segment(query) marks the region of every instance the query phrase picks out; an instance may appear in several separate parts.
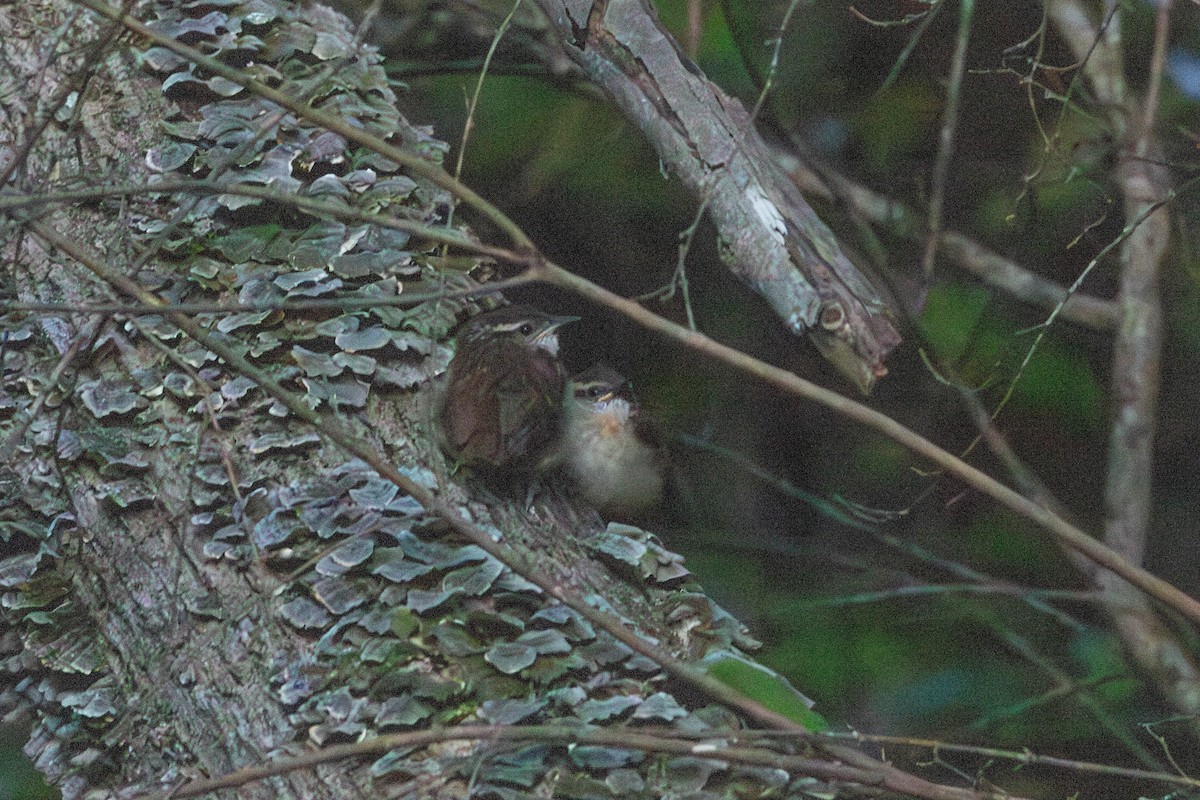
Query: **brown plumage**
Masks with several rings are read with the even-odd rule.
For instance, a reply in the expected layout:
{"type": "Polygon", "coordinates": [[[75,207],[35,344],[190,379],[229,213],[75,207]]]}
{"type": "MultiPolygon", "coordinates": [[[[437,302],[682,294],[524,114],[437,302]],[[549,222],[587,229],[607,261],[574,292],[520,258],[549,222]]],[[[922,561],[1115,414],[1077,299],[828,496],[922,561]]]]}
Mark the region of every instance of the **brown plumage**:
{"type": "Polygon", "coordinates": [[[558,359],[557,328],[576,318],[550,315],[526,305],[514,305],[478,316],[466,323],[460,334],[457,351],[449,366],[444,394],[438,418],[443,448],[458,466],[466,466],[489,477],[506,475],[515,479],[532,473],[555,447],[561,431],[566,375],[558,359]]]}

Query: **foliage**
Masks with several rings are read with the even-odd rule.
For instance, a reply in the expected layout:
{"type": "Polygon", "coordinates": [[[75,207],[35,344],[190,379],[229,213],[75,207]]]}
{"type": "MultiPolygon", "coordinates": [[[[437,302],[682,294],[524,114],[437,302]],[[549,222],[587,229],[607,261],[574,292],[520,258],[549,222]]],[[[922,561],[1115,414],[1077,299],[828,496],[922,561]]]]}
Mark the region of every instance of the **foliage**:
{"type": "MultiPolygon", "coordinates": [[[[614,362],[672,428],[736,451],[813,495],[841,498],[878,524],[859,532],[769,487],[710,452],[685,449],[680,457],[694,483],[695,511],[667,534],[699,576],[765,639],[768,661],[820,702],[826,716],[880,730],[926,733],[1089,756],[1114,725],[1163,758],[1137,725],[1172,714],[1131,665],[1098,609],[1069,601],[1047,618],[1036,589],[1079,588],[1077,571],[1052,546],[952,482],[927,475],[901,450],[814,408],[783,401],[605,317],[582,322],[574,336],[591,350],[579,360],[614,362]],[[1013,594],[936,586],[1013,581],[1013,594]],[[1000,629],[1022,632],[1045,663],[1011,645],[1000,629]],[[1082,652],[1106,652],[1102,675],[1078,660],[1082,652]],[[1057,694],[1056,680],[1078,680],[1081,693],[1057,694]]],[[[1078,72],[1044,68],[1076,61],[1035,5],[977,4],[946,206],[946,223],[1065,287],[1122,228],[1112,129],[1087,98],[1078,72]]],[[[906,335],[915,347],[896,356],[874,404],[951,449],[964,449],[976,433],[954,390],[963,385],[992,410],[1014,388],[997,424],[1023,460],[1089,529],[1101,525],[1107,426],[1114,401],[1105,333],[1058,320],[1026,366],[1021,366],[1049,309],[1032,306],[962,272],[947,258],[938,270],[906,335]]],[[[669,281],[677,255],[676,234],[690,225],[692,208],[665,183],[646,182],[656,165],[643,143],[597,99],[528,78],[488,77],[465,162],[467,180],[495,197],[568,267],[629,295],[647,294],[669,281]]],[[[806,4],[787,31],[759,126],[770,136],[795,142],[892,199],[923,207],[941,122],[957,4],[907,3],[908,25],[872,25],[837,4],[806,4]],[[947,8],[918,36],[918,20],[938,4],[947,8]],[[909,44],[913,52],[887,88],[884,82],[909,44]]],[[[1198,490],[1192,401],[1197,200],[1189,183],[1175,201],[1181,226],[1166,297],[1170,327],[1161,436],[1170,464],[1156,492],[1165,531],[1198,490]]],[[[689,40],[688,8],[703,9],[696,61],[706,74],[750,106],[771,70],[771,48],[787,3],[662,1],[656,5],[677,39],[689,40]]],[[[687,257],[694,309],[703,332],[809,376],[823,369],[773,328],[775,321],[724,277],[704,231],[687,257]]],[[[909,238],[877,225],[871,239],[847,221],[844,207],[827,206],[827,219],[859,244],[903,296],[911,293],[920,253],[909,238]]],[[[1182,180],[1194,174],[1196,97],[1182,72],[1163,82],[1164,154],[1182,180]]],[[[461,120],[462,78],[414,79],[414,91],[439,120],[461,120]]],[[[1150,567],[1196,592],[1194,553],[1167,535],[1151,549],[1150,567]]],[[[1120,20],[1131,66],[1150,57],[1151,5],[1123,5],[1120,20]]],[[[1107,298],[1115,290],[1111,255],[1096,267],[1080,291],[1107,298]]],[[[1171,41],[1179,62],[1197,49],[1196,21],[1177,19],[1171,41]]],[[[865,18],[899,18],[895,4],[854,4],[865,18]]],[[[998,475],[1003,468],[976,448],[971,459],[998,475]]],[[[654,310],[683,320],[677,296],[654,310]]],[[[1142,89],[1144,69],[1128,67],[1128,78],[1142,89]]]]}
{"type": "MultiPolygon", "coordinates": [[[[603,359],[627,374],[668,427],[714,445],[681,453],[693,502],[656,537],[636,530],[605,531],[585,540],[587,553],[655,591],[688,580],[679,558],[766,642],[762,660],[818,701],[823,717],[858,728],[1160,766],[1165,755],[1139,725],[1172,717],[1172,709],[1135,669],[1106,618],[1060,552],[1018,520],[831,414],[780,398],[563,296],[543,291],[535,300],[588,317],[565,349],[577,370],[603,359]],[[778,490],[783,483],[851,513],[858,525],[778,490]],[[743,454],[777,479],[772,485],[718,455],[721,447],[743,454]]],[[[360,463],[339,464],[315,437],[278,420],[279,407],[196,347],[180,349],[185,364],[214,386],[252,453],[273,455],[270,475],[246,464],[247,498],[233,509],[216,505],[225,470],[219,450],[201,447],[192,495],[206,560],[241,567],[258,558],[277,572],[303,566],[280,601],[283,620],[314,638],[311,654],[280,656],[275,679],[281,704],[317,743],[471,717],[503,724],[545,719],[710,724],[712,709],[696,708],[640,673],[640,659],[570,613],[550,612],[536,592],[479,549],[458,542],[360,463]],[[269,477],[317,457],[329,466],[322,480],[288,482],[269,477]],[[452,671],[431,667],[430,644],[461,658],[452,671]],[[581,686],[577,672],[606,676],[581,686]]],[[[1090,531],[1102,528],[1106,428],[1115,402],[1106,333],[1059,319],[1026,365],[1025,358],[1049,309],[1012,297],[941,259],[930,284],[919,279],[922,242],[881,224],[872,230],[834,201],[822,210],[915,312],[874,404],[949,448],[965,452],[977,434],[956,389],[999,409],[998,427],[1026,464],[1090,531]]],[[[979,4],[943,222],[1065,287],[1122,229],[1113,131],[1069,72],[1042,68],[1074,61],[1064,42],[1041,31],[1038,7],[979,4]]],[[[955,27],[949,4],[904,3],[906,25],[874,25],[833,4],[810,4],[784,33],[778,66],[770,53],[785,3],[705,4],[696,63],[750,106],[769,75],[774,81],[759,128],[919,209],[928,201],[955,27]]],[[[593,94],[502,59],[474,111],[464,182],[500,203],[553,259],[626,295],[652,294],[673,280],[679,238],[696,208],[661,175],[651,149],[593,94]]],[[[232,193],[199,198],[175,225],[135,203],[143,235],[169,254],[170,274],[157,276],[173,300],[237,297],[246,302],[321,297],[368,299],[432,285],[438,249],[406,236],[329,222],[232,193]]],[[[243,145],[268,106],[154,49],[143,57],[186,113],[170,122],[147,160],[163,176],[221,171],[232,184],[294,186],[336,204],[440,220],[449,196],[286,115],[229,168],[216,160],[243,145]]],[[[417,385],[443,367],[457,306],[431,305],[404,312],[383,306],[317,317],[260,310],[207,323],[323,408],[356,412],[417,385]]],[[[39,458],[88,466],[109,512],[149,503],[144,452],[160,444],[141,428],[183,415],[170,437],[202,442],[201,402],[210,394],[183,365],[136,376],[98,375],[74,388],[85,411],[59,431],[35,428],[39,458]]],[[[233,60],[251,51],[259,69],[435,160],[449,148],[393,112],[395,97],[376,60],[343,64],[347,43],[309,37],[297,20],[273,11],[217,38],[214,19],[162,17],[158,25],[233,60]]],[[[1191,355],[1197,350],[1195,228],[1180,230],[1167,299],[1169,322],[1157,524],[1181,532],[1198,488],[1191,355]]],[[[687,256],[692,304],[703,331],[803,374],[836,380],[723,272],[706,227],[687,256]]],[[[735,787],[738,774],[614,748],[575,748],[565,796],[735,787]]],[[[29,509],[35,529],[5,529],[4,540],[26,542],[0,573],[4,587],[23,587],[11,606],[29,626],[71,617],[60,578],[34,583],[59,549],[59,486],[46,485],[29,509]]],[[[438,63],[395,76],[412,86],[408,117],[432,122],[442,138],[463,127],[474,72],[425,77],[438,63]]],[[[1196,97],[1169,75],[1158,127],[1168,133],[1163,159],[1193,175],[1196,97]]],[[[533,745],[498,756],[479,785],[502,797],[533,786],[561,753],[533,745]]],[[[1152,546],[1149,567],[1196,594],[1195,553],[1166,535],[1152,546]]],[[[714,649],[751,646],[743,629],[716,604],[689,596],[714,649]]],[[[1145,62],[1154,22],[1148,4],[1121,6],[1130,64],[1145,62]]],[[[39,654],[47,667],[91,676],[98,660],[84,639],[69,649],[45,640],[39,654]]],[[[61,701],[72,724],[92,725],[114,712],[102,684],[61,701]]],[[[6,367],[22,374],[47,371],[30,328],[9,332],[6,367]]],[[[1081,287],[1087,295],[1112,296],[1116,272],[1104,259],[1081,287]]],[[[686,41],[687,2],[661,2],[665,22],[686,41]]],[[[1175,202],[1180,220],[1197,219],[1194,192],[1185,184],[1175,202]]],[[[417,762],[385,757],[371,765],[375,776],[393,775],[417,762]]],[[[1172,34],[1187,53],[1200,36],[1192,19],[1172,34]]],[[[677,293],[655,309],[682,321],[684,299],[677,293]]],[[[241,6],[210,2],[226,30],[241,6]]],[[[894,13],[888,3],[857,5],[867,19],[894,13]]],[[[432,751],[424,767],[438,773],[455,759],[432,751]]],[[[971,458],[996,475],[1004,468],[977,448],[971,458]]],[[[172,337],[169,322],[143,321],[172,337]]]]}
{"type": "MultiPolygon", "coordinates": [[[[121,208],[121,245],[145,256],[137,277],[167,301],[162,314],[135,315],[101,337],[52,418],[37,416],[39,394],[59,360],[31,323],[12,330],[3,362],[12,408],[0,431],[15,457],[6,474],[0,653],[5,699],[36,714],[30,753],[67,799],[102,791],[146,791],[209,767],[200,741],[160,743],[179,716],[175,686],[184,687],[197,714],[244,733],[265,717],[285,724],[270,731],[274,756],[400,731],[473,722],[669,728],[694,736],[723,731],[735,719],[727,709],[672,684],[660,665],[589,621],[477,545],[464,542],[427,504],[334,447],[264,385],[284,385],[393,456],[406,480],[424,492],[452,492],[426,418],[451,351],[446,339],[469,304],[444,293],[473,283],[435,243],[392,228],[345,221],[356,212],[383,212],[418,223],[445,223],[452,200],[443,188],[296,115],[161,45],[137,53],[142,70],[158,78],[170,111],[160,131],[146,131],[130,163],[145,162],[157,193],[138,193],[121,208]],[[237,313],[199,312],[200,337],[171,315],[172,308],[234,301],[247,308],[237,313]],[[213,664],[247,666],[254,691],[208,684],[213,664]],[[247,190],[265,186],[320,202],[322,213],[247,190]],[[176,198],[165,188],[190,175],[217,189],[176,198]],[[125,638],[145,612],[162,638],[125,638]],[[429,299],[400,308],[391,300],[432,289],[429,299]],[[130,547],[124,559],[87,558],[90,545],[107,553],[130,547]],[[91,615],[123,619],[119,634],[91,615]],[[157,555],[140,555],[148,536],[157,555]],[[87,496],[82,513],[71,487],[87,496]]],[[[198,7],[159,4],[149,27],[170,40],[204,45],[219,60],[251,64],[253,73],[428,162],[440,162],[446,147],[401,115],[377,53],[355,41],[341,20],[289,4],[228,2],[198,7]]],[[[547,784],[561,797],[590,797],[619,785],[627,796],[718,795],[736,785],[744,795],[798,796],[813,784],[778,769],[600,745],[534,746],[479,752],[486,765],[454,748],[397,749],[360,768],[360,781],[421,797],[477,793],[513,798],[547,784]]],[[[647,641],[669,638],[692,657],[752,666],[742,651],[758,646],[738,621],[697,589],[679,558],[650,533],[625,525],[595,531],[596,517],[565,511],[570,526],[527,516],[509,502],[507,519],[471,508],[471,517],[517,552],[553,546],[572,552],[560,580],[587,582],[590,603],[620,613],[623,591],[652,600],[660,615],[629,622],[647,641]],[[522,540],[536,522],[542,540],[522,540]]],[[[773,676],[771,703],[814,725],[816,720],[782,678],[773,676]]]]}

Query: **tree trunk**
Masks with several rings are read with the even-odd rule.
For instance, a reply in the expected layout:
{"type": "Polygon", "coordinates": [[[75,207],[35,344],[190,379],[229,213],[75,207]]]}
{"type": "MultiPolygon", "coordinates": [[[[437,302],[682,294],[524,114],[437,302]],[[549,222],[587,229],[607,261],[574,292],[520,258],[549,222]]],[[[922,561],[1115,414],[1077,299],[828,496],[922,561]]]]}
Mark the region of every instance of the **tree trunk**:
{"type": "MultiPolygon", "coordinates": [[[[295,192],[353,211],[386,213],[416,223],[442,223],[451,198],[435,184],[161,48],[130,40],[122,27],[66,1],[0,6],[6,111],[0,127],[0,164],[9,178],[3,244],[6,289],[30,314],[5,318],[2,436],[0,697],[35,716],[28,754],[66,797],[158,790],[328,744],[464,722],[678,720],[698,730],[729,718],[671,686],[662,669],[551,599],[323,435],[211,348],[226,347],[358,437],[495,536],[564,592],[604,606],[677,655],[693,657],[748,642],[741,627],[702,595],[676,588],[687,572],[647,534],[604,535],[596,515],[551,492],[529,512],[510,501],[478,502],[449,474],[427,427],[434,379],[449,361],[448,334],[472,309],[462,298],[396,305],[395,297],[469,283],[434,242],[393,230],[301,210],[282,196],[295,192]],[[185,335],[169,316],[136,306],[119,275],[194,315],[206,339],[185,335]],[[232,315],[178,304],[250,305],[232,315]],[[126,312],[84,313],[81,306],[124,304],[126,312]],[[356,305],[301,307],[308,300],[364,301],[356,305]],[[276,200],[235,194],[266,186],[276,200]],[[181,192],[183,177],[210,182],[181,192]]],[[[348,797],[369,796],[462,797],[468,792],[586,794],[617,782],[657,795],[720,788],[751,775],[769,792],[779,771],[733,771],[728,764],[613,750],[442,744],[296,771],[239,788],[238,797],[348,797]]],[[[402,118],[377,56],[332,11],[273,0],[249,5],[134,9],[157,32],[200,48],[321,110],[332,111],[436,165],[446,147],[402,118]]]]}

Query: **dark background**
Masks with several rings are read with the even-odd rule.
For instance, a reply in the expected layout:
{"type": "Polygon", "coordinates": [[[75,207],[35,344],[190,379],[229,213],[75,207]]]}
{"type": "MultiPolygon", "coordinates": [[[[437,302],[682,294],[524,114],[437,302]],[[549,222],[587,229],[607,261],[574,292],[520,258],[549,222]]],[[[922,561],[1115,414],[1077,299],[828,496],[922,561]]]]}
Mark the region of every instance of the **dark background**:
{"type": "MultiPolygon", "coordinates": [[[[585,319],[565,333],[564,353],[577,370],[603,359],[632,378],[641,400],[674,431],[735,452],[813,497],[887,521],[859,530],[813,502],[789,497],[714,452],[681,446],[678,455],[694,498],[687,516],[661,528],[666,544],[683,553],[706,589],[740,617],[764,643],[762,658],[811,695],[827,718],[865,731],[937,738],[1131,765],[1137,746],[1164,755],[1142,726],[1173,716],[1131,667],[1102,610],[1082,593],[1087,587],[1046,534],[954,481],[934,475],[895,444],[812,404],[785,397],[570,297],[535,291],[526,297],[585,319]]],[[[945,205],[945,223],[1065,287],[1125,225],[1110,174],[1116,160],[1108,131],[1083,94],[1066,111],[1060,101],[1075,73],[1042,71],[1033,90],[1021,83],[1037,45],[1005,54],[1043,24],[1039,3],[977,3],[945,205]]],[[[486,82],[465,160],[464,179],[516,219],[554,261],[630,297],[651,293],[670,282],[679,236],[693,221],[696,203],[662,175],[650,146],[603,103],[535,78],[495,75],[486,82]]],[[[916,24],[880,28],[856,19],[843,4],[804,3],[785,36],[774,93],[764,108],[760,129],[776,142],[796,137],[856,180],[925,211],[960,7],[944,4],[891,84],[884,81],[916,34],[916,24]]],[[[1048,311],[1017,302],[940,259],[925,304],[902,323],[906,339],[869,403],[952,451],[961,452],[976,435],[958,392],[940,381],[926,363],[943,364],[993,410],[1010,387],[1048,311]]],[[[1047,334],[996,423],[1019,455],[1087,531],[1101,531],[1110,409],[1110,334],[1059,321],[1047,334]]],[[[1194,594],[1200,587],[1197,493],[1196,357],[1200,342],[1195,225],[1178,228],[1163,284],[1169,333],[1165,358],[1149,569],[1194,594]]],[[[687,258],[692,301],[700,329],[723,342],[854,396],[806,342],[790,337],[765,305],[725,273],[706,223],[687,258]]],[[[785,3],[707,3],[696,61],[710,78],[751,106],[785,3]]],[[[1176,219],[1200,219],[1190,179],[1196,172],[1197,87],[1175,71],[1164,83],[1160,126],[1180,191],[1176,219]]],[[[825,218],[902,299],[912,299],[921,247],[877,229],[875,243],[864,239],[844,210],[817,203],[825,218]]],[[[463,126],[474,75],[411,78],[414,113],[452,141],[463,126]]],[[[1155,9],[1139,2],[1122,7],[1130,83],[1143,89],[1155,9]]],[[[1200,51],[1196,16],[1179,6],[1172,50],[1179,56],[1200,51]]],[[[871,18],[894,20],[927,7],[917,3],[862,3],[856,7],[871,18]]],[[[1082,288],[1104,298],[1116,293],[1113,266],[1102,260],[1082,288]]],[[[680,0],[656,3],[676,38],[686,40],[686,4],[680,0]]],[[[1042,41],[1044,64],[1071,65],[1071,54],[1051,32],[1042,41]]],[[[980,446],[971,462],[1007,482],[1005,470],[980,446]]],[[[1060,775],[1040,791],[1069,793],[1087,783],[1060,775]]],[[[679,296],[647,306],[683,322],[679,296]]],[[[1178,720],[1152,728],[1169,737],[1183,733],[1178,720]]]]}
{"type": "MultiPolygon", "coordinates": [[[[1129,663],[1098,604],[1075,594],[1087,588],[1046,534],[951,479],[933,475],[898,446],[816,405],[783,396],[571,297],[535,290],[522,295],[548,309],[585,318],[564,333],[564,355],[576,371],[602,359],[628,376],[669,435],[699,438],[707,447],[676,444],[686,506],[659,526],[667,546],[683,554],[707,591],[748,624],[764,645],[760,656],[814,699],[825,718],[862,731],[934,738],[1135,766],[1137,746],[1163,756],[1146,727],[1169,738],[1189,736],[1129,663]],[[751,474],[720,451],[748,459],[809,497],[803,500],[751,474]]],[[[624,295],[643,295],[665,287],[675,267],[679,234],[694,221],[695,201],[660,173],[657,159],[642,138],[598,99],[502,64],[484,86],[465,160],[464,180],[515,219],[552,260],[624,295]]],[[[978,3],[945,204],[945,227],[957,229],[1065,287],[1122,228],[1120,200],[1109,177],[1115,155],[1099,114],[1059,102],[1074,72],[1037,74],[1043,84],[1030,89],[1021,83],[1034,45],[1005,55],[1043,24],[1039,3],[978,3]]],[[[762,132],[779,142],[798,135],[812,151],[875,190],[925,209],[960,7],[944,3],[892,83],[884,84],[919,25],[868,25],[837,2],[803,4],[784,38],[774,92],[762,111],[762,132]]],[[[1160,127],[1179,192],[1176,235],[1164,281],[1168,333],[1158,437],[1153,532],[1146,567],[1192,594],[1200,592],[1200,539],[1196,534],[1200,431],[1195,421],[1200,324],[1195,191],[1198,88],[1177,69],[1164,81],[1160,127]]],[[[1008,390],[1047,312],[1007,297],[940,259],[924,304],[900,324],[906,338],[869,403],[956,453],[976,435],[957,391],[938,379],[927,363],[944,364],[992,410],[1008,390]]],[[[1059,321],[1049,332],[996,423],[1019,455],[1089,532],[1102,529],[1104,474],[1111,403],[1109,334],[1059,321]]],[[[856,393],[722,269],[710,226],[703,224],[686,262],[698,327],[714,338],[850,395],[856,393]]],[[[707,3],[695,60],[713,81],[751,106],[770,59],[769,47],[785,3],[707,3]]],[[[398,52],[396,77],[409,85],[407,116],[457,147],[476,73],[437,74],[437,64],[398,52]]],[[[878,229],[872,243],[840,208],[816,204],[863,262],[911,302],[921,248],[878,229]]],[[[1141,88],[1153,30],[1153,7],[1133,2],[1122,7],[1130,82],[1141,88]]],[[[1196,10],[1179,3],[1171,43],[1181,65],[1200,52],[1196,10]]],[[[1042,797],[1089,789],[1078,774],[1030,775],[1042,797]]],[[[858,3],[868,17],[891,20],[928,9],[920,3],[858,3]]],[[[1108,298],[1115,292],[1112,266],[1101,261],[1083,291],[1108,298]]],[[[676,38],[686,41],[685,0],[657,3],[676,38]]],[[[1071,55],[1048,33],[1041,60],[1069,66],[1071,55]]],[[[1007,481],[1003,468],[981,447],[970,462],[1007,481]]],[[[679,295],[647,306],[682,322],[679,295]]],[[[11,768],[0,755],[0,798],[11,768]]],[[[974,758],[943,758],[973,771],[974,758]]],[[[19,783],[16,797],[43,796],[19,783]]],[[[1194,771],[1184,749],[1172,753],[1194,771]]]]}

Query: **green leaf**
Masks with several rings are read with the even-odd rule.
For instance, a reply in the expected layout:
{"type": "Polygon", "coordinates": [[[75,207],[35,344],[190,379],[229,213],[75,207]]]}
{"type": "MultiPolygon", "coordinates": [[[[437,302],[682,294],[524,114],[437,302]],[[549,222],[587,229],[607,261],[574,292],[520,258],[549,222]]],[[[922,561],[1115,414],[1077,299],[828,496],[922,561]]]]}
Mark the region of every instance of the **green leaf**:
{"type": "Polygon", "coordinates": [[[244,262],[260,256],[269,243],[276,237],[281,230],[280,226],[276,224],[263,224],[265,225],[241,227],[224,236],[215,239],[213,243],[214,247],[231,262],[244,262]]]}
{"type": "Polygon", "coordinates": [[[733,651],[721,650],[709,654],[700,664],[706,673],[773,711],[783,715],[813,732],[818,732],[828,727],[827,721],[811,709],[813,703],[793,686],[785,677],[761,664],[733,651]]]}

